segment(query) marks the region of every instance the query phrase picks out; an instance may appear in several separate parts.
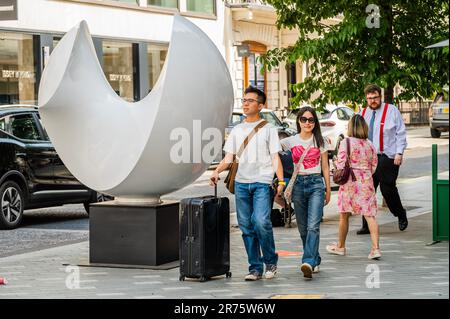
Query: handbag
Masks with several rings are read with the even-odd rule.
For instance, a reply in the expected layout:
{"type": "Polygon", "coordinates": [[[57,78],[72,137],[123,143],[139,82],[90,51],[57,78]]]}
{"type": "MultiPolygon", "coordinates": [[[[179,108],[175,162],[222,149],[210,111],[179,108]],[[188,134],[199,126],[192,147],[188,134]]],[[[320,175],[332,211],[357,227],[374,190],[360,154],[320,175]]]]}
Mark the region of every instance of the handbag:
{"type": "Polygon", "coordinates": [[[351,176],[352,177],[352,181],[356,181],[356,178],[354,174],[353,170],[350,165],[350,139],[347,139],[346,143],[347,145],[347,154],[346,161],[343,169],[335,169],[333,172],[333,181],[335,184],[342,185],[346,184],[350,177],[351,176]]]}
{"type": "Polygon", "coordinates": [[[293,173],[291,178],[284,192],[284,196],[287,203],[290,204],[292,201],[292,194],[293,188],[299,172],[300,170],[301,165],[303,162],[305,157],[311,146],[310,144],[304,151],[302,155],[297,164],[295,164],[293,173]]]}
{"type": "Polygon", "coordinates": [[[230,165],[228,174],[225,179],[224,182],[226,186],[226,187],[230,192],[230,193],[234,194],[234,190],[235,178],[237,173],[239,162],[238,164],[237,158],[240,158],[245,148],[249,142],[258,131],[258,130],[264,126],[268,123],[265,119],[262,122],[257,125],[245,139],[238,152],[238,153],[233,156],[233,161],[230,165]]]}

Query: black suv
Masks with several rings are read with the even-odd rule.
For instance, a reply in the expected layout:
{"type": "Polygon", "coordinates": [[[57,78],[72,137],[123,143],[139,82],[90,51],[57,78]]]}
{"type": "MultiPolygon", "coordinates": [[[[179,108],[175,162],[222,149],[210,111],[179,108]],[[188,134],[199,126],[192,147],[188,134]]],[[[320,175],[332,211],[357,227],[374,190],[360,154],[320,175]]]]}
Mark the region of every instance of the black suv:
{"type": "Polygon", "coordinates": [[[94,202],[103,201],[105,196],[90,189],[83,185],[70,173],[61,160],[53,147],[45,130],[41,123],[37,108],[33,106],[16,105],[0,106],[0,229],[12,229],[17,227],[22,219],[24,209],[38,208],[77,203],[83,203],[89,213],[89,204],[94,202]]]}

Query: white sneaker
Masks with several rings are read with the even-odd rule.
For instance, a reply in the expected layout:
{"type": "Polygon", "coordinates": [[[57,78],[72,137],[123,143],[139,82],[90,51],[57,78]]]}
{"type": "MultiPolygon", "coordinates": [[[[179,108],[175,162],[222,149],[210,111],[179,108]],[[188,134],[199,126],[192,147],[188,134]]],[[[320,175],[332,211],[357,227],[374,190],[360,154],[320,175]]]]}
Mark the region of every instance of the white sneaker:
{"type": "Polygon", "coordinates": [[[256,281],[262,278],[261,274],[260,274],[256,272],[251,272],[245,276],[245,281],[256,281]]]}
{"type": "Polygon", "coordinates": [[[368,259],[372,259],[371,260],[375,259],[379,259],[381,256],[381,254],[380,249],[373,249],[372,251],[371,249],[370,255],[369,253],[368,259]]]}
{"type": "Polygon", "coordinates": [[[313,273],[319,273],[320,271],[319,265],[316,265],[313,269],[313,273]]]}
{"type": "Polygon", "coordinates": [[[301,270],[303,273],[305,279],[312,279],[312,277],[313,269],[311,265],[307,263],[303,263],[301,266],[301,270]]]}
{"type": "Polygon", "coordinates": [[[343,256],[346,254],[346,248],[339,248],[337,247],[337,243],[334,242],[329,245],[326,246],[327,253],[328,252],[332,254],[343,256]]]}
{"type": "Polygon", "coordinates": [[[277,273],[277,266],[275,265],[271,265],[267,266],[265,274],[265,279],[273,279],[277,273]]]}

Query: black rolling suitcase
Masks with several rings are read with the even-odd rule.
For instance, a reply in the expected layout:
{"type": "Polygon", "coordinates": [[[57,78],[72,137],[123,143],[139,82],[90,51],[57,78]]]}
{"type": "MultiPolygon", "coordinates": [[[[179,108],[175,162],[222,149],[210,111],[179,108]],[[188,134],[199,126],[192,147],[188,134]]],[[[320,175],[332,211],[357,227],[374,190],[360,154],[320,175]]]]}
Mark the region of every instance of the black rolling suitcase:
{"type": "MultiPolygon", "coordinates": [[[[187,278],[200,278],[201,283],[212,277],[226,274],[226,278],[231,277],[230,266],[230,222],[229,218],[230,212],[229,203],[229,199],[225,197],[219,199],[216,195],[194,198],[181,199],[180,208],[180,282],[187,278]]],[[[214,192],[217,194],[217,187],[214,192]]]]}

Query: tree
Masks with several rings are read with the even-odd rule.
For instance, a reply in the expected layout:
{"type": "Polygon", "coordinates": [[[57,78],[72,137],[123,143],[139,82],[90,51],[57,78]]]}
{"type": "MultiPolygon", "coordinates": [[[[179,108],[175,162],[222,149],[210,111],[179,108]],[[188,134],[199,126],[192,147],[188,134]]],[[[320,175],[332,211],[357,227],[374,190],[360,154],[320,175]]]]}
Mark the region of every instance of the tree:
{"type": "Polygon", "coordinates": [[[287,0],[265,0],[277,10],[277,28],[298,28],[299,38],[293,47],[270,50],[261,60],[269,70],[279,65],[281,61],[292,63],[299,59],[303,61],[310,61],[310,74],[300,83],[292,85],[295,97],[291,100],[295,106],[304,101],[308,101],[318,106],[323,106],[327,103],[348,102],[355,104],[365,103],[363,90],[366,84],[375,83],[383,87],[386,101],[393,102],[393,88],[398,83],[404,90],[394,101],[429,98],[447,84],[449,75],[448,48],[424,49],[429,45],[448,38],[448,1],[428,0],[357,1],[287,0]],[[332,25],[326,25],[323,21],[334,17],[340,17],[342,22],[332,25]],[[312,94],[317,91],[321,92],[317,99],[310,101],[312,94]]]}

